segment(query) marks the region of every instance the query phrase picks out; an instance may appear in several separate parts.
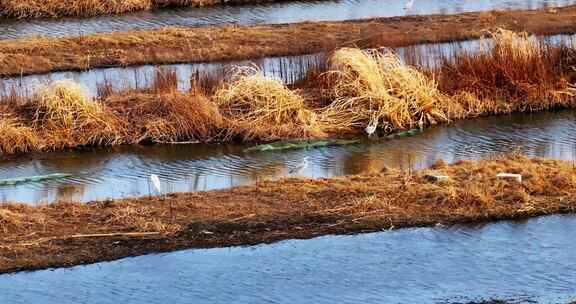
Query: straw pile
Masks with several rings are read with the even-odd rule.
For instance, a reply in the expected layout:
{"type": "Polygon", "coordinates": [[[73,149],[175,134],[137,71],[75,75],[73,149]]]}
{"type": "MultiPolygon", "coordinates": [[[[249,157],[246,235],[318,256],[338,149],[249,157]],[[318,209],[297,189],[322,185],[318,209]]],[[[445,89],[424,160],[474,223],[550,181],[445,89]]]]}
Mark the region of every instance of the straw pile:
{"type": "Polygon", "coordinates": [[[234,81],[216,92],[214,98],[222,113],[228,118],[232,134],[241,134],[245,140],[268,140],[291,137],[318,137],[323,136],[322,129],[317,117],[316,113],[306,108],[303,98],[286,87],[280,79],[264,76],[262,72],[253,68],[240,70],[235,74],[234,81]]]}
{"type": "Polygon", "coordinates": [[[364,50],[348,48],[337,50],[331,57],[329,63],[334,100],[325,111],[324,116],[330,123],[332,127],[339,129],[350,129],[363,128],[369,125],[377,125],[385,131],[425,126],[448,120],[442,109],[441,103],[446,102],[446,98],[438,91],[436,82],[415,69],[402,63],[396,55],[386,50],[364,50]]]}
{"type": "Polygon", "coordinates": [[[33,127],[41,133],[49,146],[56,148],[70,147],[84,145],[94,145],[98,146],[114,144],[120,142],[120,135],[119,124],[115,116],[105,110],[99,102],[86,97],[80,85],[70,81],[57,81],[38,89],[30,104],[24,106],[33,111],[33,127]]]}
{"type": "Polygon", "coordinates": [[[0,116],[0,154],[9,154],[29,152],[37,146],[38,141],[31,128],[26,127],[20,123],[14,118],[10,116],[0,116]]]}

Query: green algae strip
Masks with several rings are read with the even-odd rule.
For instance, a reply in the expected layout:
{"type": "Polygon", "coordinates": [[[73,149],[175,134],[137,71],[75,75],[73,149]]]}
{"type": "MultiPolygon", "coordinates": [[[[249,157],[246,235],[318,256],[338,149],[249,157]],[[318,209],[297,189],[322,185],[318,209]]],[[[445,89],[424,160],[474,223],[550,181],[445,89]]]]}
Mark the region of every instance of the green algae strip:
{"type": "Polygon", "coordinates": [[[16,185],[24,183],[40,182],[50,180],[60,179],[72,176],[71,174],[58,173],[54,173],[54,174],[23,177],[12,178],[6,179],[0,179],[0,186],[9,186],[16,185]]]}
{"type": "Polygon", "coordinates": [[[285,150],[304,149],[315,148],[333,146],[341,146],[355,144],[360,142],[360,140],[342,140],[335,139],[331,140],[311,140],[289,141],[281,141],[265,144],[259,145],[245,149],[244,152],[277,151],[285,150]]]}
{"type": "Polygon", "coordinates": [[[390,134],[384,137],[387,139],[393,139],[398,138],[409,137],[414,136],[420,134],[424,132],[424,131],[425,130],[417,128],[419,129],[411,129],[406,131],[395,133],[390,134]]]}

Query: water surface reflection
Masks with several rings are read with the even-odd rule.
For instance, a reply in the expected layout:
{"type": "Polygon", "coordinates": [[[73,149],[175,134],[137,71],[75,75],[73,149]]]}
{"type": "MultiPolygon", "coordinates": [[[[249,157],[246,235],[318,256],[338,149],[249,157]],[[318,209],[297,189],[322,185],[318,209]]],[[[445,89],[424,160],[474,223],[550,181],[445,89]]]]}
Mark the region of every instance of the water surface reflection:
{"type": "Polygon", "coordinates": [[[0,21],[0,39],[6,39],[22,37],[33,35],[58,36],[80,35],[98,32],[106,32],[151,29],[167,26],[205,26],[225,24],[269,24],[290,23],[306,21],[336,21],[357,19],[411,15],[444,14],[490,10],[535,9],[545,7],[563,6],[576,4],[575,0],[427,0],[415,0],[413,8],[409,12],[404,9],[406,0],[342,0],[320,1],[311,0],[307,1],[281,1],[252,5],[214,7],[204,8],[188,8],[168,9],[117,16],[78,19],[70,18],[47,20],[0,21]]]}
{"type": "Polygon", "coordinates": [[[576,297],[576,267],[573,262],[576,249],[572,231],[576,230],[576,217],[552,216],[525,221],[496,223],[466,227],[409,229],[351,236],[331,236],[301,241],[286,241],[270,245],[204,250],[192,250],[130,258],[113,262],[63,269],[0,276],[0,302],[13,304],[44,303],[84,303],[88,304],[125,303],[315,303],[443,303],[483,298],[525,299],[517,303],[567,303],[576,297]]]}
{"type": "Polygon", "coordinates": [[[73,174],[72,178],[12,186],[0,187],[0,200],[34,203],[61,200],[87,201],[99,199],[146,195],[150,194],[148,180],[150,173],[158,174],[164,182],[164,188],[169,192],[196,191],[225,188],[250,184],[257,180],[281,178],[305,156],[309,156],[311,165],[302,175],[317,178],[381,171],[384,167],[405,168],[423,168],[440,159],[450,162],[462,159],[477,159],[496,154],[520,151],[532,156],[541,156],[576,161],[576,111],[563,111],[555,113],[521,114],[458,121],[454,124],[434,127],[419,135],[413,137],[339,147],[331,147],[309,150],[298,150],[279,152],[244,153],[245,145],[162,145],[146,147],[133,146],[99,149],[83,152],[64,152],[48,153],[0,162],[0,178],[39,175],[59,172],[73,174]]]}

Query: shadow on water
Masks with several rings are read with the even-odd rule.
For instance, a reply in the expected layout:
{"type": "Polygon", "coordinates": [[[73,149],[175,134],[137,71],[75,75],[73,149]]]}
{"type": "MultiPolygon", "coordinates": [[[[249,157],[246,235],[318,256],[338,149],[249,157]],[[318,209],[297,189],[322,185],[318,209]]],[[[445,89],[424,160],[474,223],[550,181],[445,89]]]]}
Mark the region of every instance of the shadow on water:
{"type": "Polygon", "coordinates": [[[13,304],[34,303],[169,303],[347,303],[568,303],[576,296],[576,268],[573,262],[576,245],[570,232],[576,230],[576,216],[549,216],[522,222],[504,222],[487,224],[479,227],[465,227],[408,229],[350,236],[330,236],[307,240],[285,241],[269,245],[202,250],[191,250],[130,258],[112,262],[77,267],[0,276],[0,302],[13,304]],[[505,302],[487,301],[502,298],[505,302]]]}
{"type": "Polygon", "coordinates": [[[87,201],[101,199],[149,195],[148,176],[153,173],[161,177],[166,192],[202,191],[251,184],[258,180],[281,178],[305,156],[309,156],[311,165],[302,173],[305,177],[320,178],[354,174],[380,172],[384,167],[405,169],[427,167],[440,158],[448,162],[465,159],[479,159],[498,154],[520,151],[529,155],[569,160],[576,160],[576,111],[562,111],[553,113],[520,114],[465,120],[428,129],[422,134],[412,137],[370,142],[346,146],[276,152],[242,152],[248,146],[238,145],[182,145],[126,146],[78,152],[64,152],[46,153],[0,162],[0,178],[41,175],[53,173],[70,173],[73,177],[43,182],[0,187],[0,200],[32,203],[51,202],[59,200],[87,201]]]}
{"type": "Polygon", "coordinates": [[[167,26],[205,26],[227,24],[268,24],[289,23],[307,21],[337,21],[357,19],[411,15],[444,14],[501,9],[535,9],[545,7],[563,6],[575,4],[575,0],[437,0],[433,1],[425,0],[415,0],[413,7],[409,12],[404,9],[406,0],[349,0],[317,1],[281,1],[251,5],[210,7],[206,8],[189,8],[167,9],[125,15],[94,18],[69,18],[50,20],[4,21],[0,22],[0,39],[18,38],[33,35],[58,36],[65,36],[104,32],[152,29],[167,26]]]}

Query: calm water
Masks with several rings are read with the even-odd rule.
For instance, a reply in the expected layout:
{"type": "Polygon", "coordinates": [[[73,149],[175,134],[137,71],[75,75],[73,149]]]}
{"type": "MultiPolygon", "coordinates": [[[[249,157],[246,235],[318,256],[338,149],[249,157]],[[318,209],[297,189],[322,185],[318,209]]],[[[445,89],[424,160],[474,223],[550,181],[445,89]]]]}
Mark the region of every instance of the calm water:
{"type": "MultiPolygon", "coordinates": [[[[219,79],[220,78],[229,78],[238,67],[255,66],[259,67],[264,74],[268,76],[278,77],[286,83],[293,83],[303,78],[309,69],[321,66],[326,60],[326,54],[311,54],[311,55],[275,57],[252,60],[228,62],[158,65],[150,65],[130,67],[95,69],[85,71],[63,72],[0,79],[0,94],[9,95],[14,89],[23,95],[32,95],[37,88],[50,82],[68,79],[81,84],[88,96],[96,96],[100,85],[107,84],[117,91],[133,88],[147,88],[153,85],[157,77],[157,70],[174,71],[177,77],[177,88],[182,91],[188,91],[191,86],[191,79],[197,76],[219,79]]],[[[432,44],[423,44],[393,49],[401,58],[411,63],[427,68],[434,68],[444,59],[450,60],[456,55],[463,52],[473,53],[479,51],[482,46],[490,47],[490,40],[470,40],[466,41],[432,44]]],[[[554,45],[561,44],[574,47],[576,39],[576,35],[553,35],[540,38],[554,45]]]]}
{"type": "Polygon", "coordinates": [[[497,9],[533,9],[551,6],[564,6],[576,3],[574,0],[415,0],[412,11],[404,11],[405,0],[338,0],[336,1],[296,1],[228,7],[196,8],[187,8],[160,10],[120,16],[79,19],[69,18],[53,20],[3,21],[0,25],[0,39],[16,38],[33,35],[62,36],[85,34],[99,32],[122,31],[140,29],[151,29],[167,26],[203,26],[225,24],[267,24],[288,23],[306,21],[333,21],[380,17],[402,16],[408,14],[431,14],[435,13],[444,14],[497,9]]]}
{"type": "Polygon", "coordinates": [[[519,303],[566,303],[576,299],[576,244],[573,232],[576,228],[576,217],[553,216],[520,222],[505,222],[467,227],[409,229],[351,236],[331,236],[308,240],[285,241],[271,245],[205,250],[193,250],[125,259],[113,262],[79,267],[0,276],[0,303],[21,304],[37,303],[84,304],[143,303],[297,303],[301,304],[344,303],[443,303],[487,298],[520,299],[519,303]]]}
{"type": "Polygon", "coordinates": [[[369,142],[350,146],[278,152],[265,152],[243,153],[245,146],[231,145],[189,145],[140,147],[136,146],[102,149],[86,152],[67,152],[49,153],[8,161],[0,162],[0,178],[40,175],[52,173],[69,173],[74,175],[67,179],[0,187],[0,201],[19,201],[31,203],[52,202],[59,199],[80,201],[148,195],[150,190],[148,178],[151,173],[159,174],[167,192],[194,191],[225,188],[253,183],[257,180],[279,178],[286,175],[288,170],[298,164],[304,156],[309,156],[311,165],[302,175],[318,178],[379,171],[386,166],[406,169],[410,166],[423,169],[439,159],[451,162],[461,159],[479,159],[495,154],[520,151],[533,156],[542,156],[568,160],[576,160],[576,110],[563,112],[505,116],[460,121],[448,126],[441,126],[429,129],[425,133],[413,137],[377,142],[369,142]]]}

